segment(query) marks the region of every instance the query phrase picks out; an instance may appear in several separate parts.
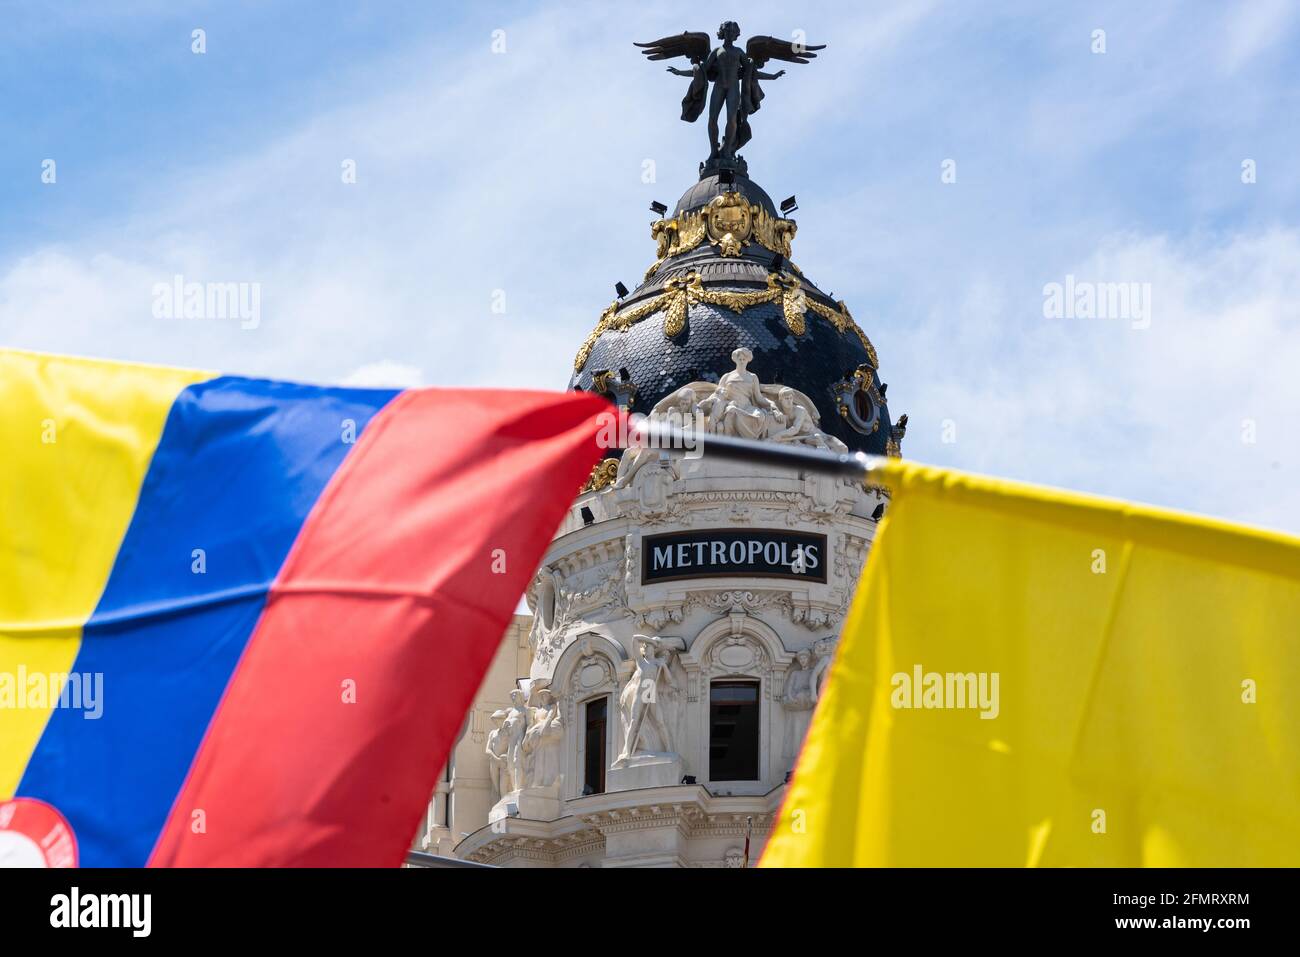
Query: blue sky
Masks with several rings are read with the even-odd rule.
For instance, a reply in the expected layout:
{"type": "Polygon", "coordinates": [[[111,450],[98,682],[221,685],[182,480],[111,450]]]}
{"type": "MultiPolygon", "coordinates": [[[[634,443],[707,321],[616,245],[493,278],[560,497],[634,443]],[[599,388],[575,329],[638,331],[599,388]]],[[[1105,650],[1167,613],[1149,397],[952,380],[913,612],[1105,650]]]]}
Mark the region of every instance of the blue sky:
{"type": "Polygon", "coordinates": [[[799,195],[795,261],[822,287],[845,299],[878,348],[893,412],[911,414],[905,453],[920,460],[1167,505],[1300,532],[1300,132],[1300,5],[1292,3],[763,3],[316,3],[62,3],[56,9],[6,2],[0,48],[0,344],[310,380],[563,388],[576,350],[621,279],[632,286],[653,257],[648,201],[671,202],[694,181],[706,131],[677,119],[683,82],[639,58],[630,43],[738,17],[744,34],[805,35],[830,46],[817,61],[770,84],[747,154],[752,176],[774,196],[799,195]],[[231,321],[154,318],[151,288],[179,273],[194,281],[260,283],[263,318],[255,330],[231,321]],[[1044,285],[1077,281],[1146,283],[1151,293],[1150,323],[1044,317],[1044,285]],[[206,30],[207,53],[190,52],[193,29],[206,30]],[[56,160],[56,182],[41,183],[43,160],[56,160]],[[342,183],[343,161],[356,161],[357,183],[342,183]],[[1105,30],[1105,53],[1092,53],[1094,30],[1105,30]],[[1244,160],[1255,161],[1256,182],[1242,183],[1244,160]],[[956,182],[941,181],[944,161],[955,161],[956,182]]]}

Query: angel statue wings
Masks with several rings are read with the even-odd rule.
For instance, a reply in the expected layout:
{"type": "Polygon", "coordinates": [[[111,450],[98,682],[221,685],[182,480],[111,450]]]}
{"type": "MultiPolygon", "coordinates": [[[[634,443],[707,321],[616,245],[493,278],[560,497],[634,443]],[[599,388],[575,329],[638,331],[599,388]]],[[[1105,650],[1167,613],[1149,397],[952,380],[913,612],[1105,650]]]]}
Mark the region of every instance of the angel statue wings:
{"type": "Polygon", "coordinates": [[[686,32],[647,43],[635,43],[650,60],[657,61],[685,57],[692,63],[689,71],[670,66],[667,71],[692,80],[682,103],[682,120],[693,123],[703,111],[709,84],[713,87],[708,96],[709,117],[710,161],[733,161],[737,150],[750,140],[751,133],[748,117],[758,110],[764,95],[759,80],[777,80],[786,72],[764,73],[761,69],[772,59],[793,63],[808,64],[825,45],[812,46],[769,36],[752,36],[741,50],[736,44],[740,36],[740,26],[734,21],[725,21],[716,33],[721,45],[711,50],[709,36],[703,32],[686,32]],[[720,130],[719,119],[725,106],[725,130],[720,130]]]}

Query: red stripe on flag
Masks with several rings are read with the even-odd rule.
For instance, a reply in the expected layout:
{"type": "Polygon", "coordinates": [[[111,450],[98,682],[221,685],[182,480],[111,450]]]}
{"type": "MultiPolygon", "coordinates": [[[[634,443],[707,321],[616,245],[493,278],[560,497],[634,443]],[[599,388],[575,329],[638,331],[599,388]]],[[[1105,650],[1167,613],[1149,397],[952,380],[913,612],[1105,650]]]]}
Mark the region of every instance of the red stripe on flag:
{"type": "Polygon", "coordinates": [[[373,419],[308,518],[223,697],[151,857],[151,866],[394,866],[401,863],[474,697],[519,599],[566,509],[597,458],[597,416],[611,407],[594,395],[421,389],[402,394],[373,419]],[[505,572],[493,572],[494,560],[503,556],[505,572]],[[347,687],[355,687],[355,703],[345,702],[347,687]]]}

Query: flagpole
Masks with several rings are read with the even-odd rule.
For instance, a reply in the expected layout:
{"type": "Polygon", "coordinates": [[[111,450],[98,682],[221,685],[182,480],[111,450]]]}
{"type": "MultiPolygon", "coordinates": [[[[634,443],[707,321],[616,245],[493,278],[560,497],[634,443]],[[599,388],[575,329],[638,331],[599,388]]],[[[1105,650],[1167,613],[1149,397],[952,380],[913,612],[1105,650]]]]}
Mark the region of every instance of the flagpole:
{"type": "Polygon", "coordinates": [[[682,429],[667,423],[645,419],[635,424],[629,435],[628,448],[642,448],[684,453],[696,458],[706,454],[722,458],[794,469],[807,469],[848,478],[867,479],[880,470],[886,461],[885,457],[860,453],[837,453],[801,445],[759,441],[682,429]]]}

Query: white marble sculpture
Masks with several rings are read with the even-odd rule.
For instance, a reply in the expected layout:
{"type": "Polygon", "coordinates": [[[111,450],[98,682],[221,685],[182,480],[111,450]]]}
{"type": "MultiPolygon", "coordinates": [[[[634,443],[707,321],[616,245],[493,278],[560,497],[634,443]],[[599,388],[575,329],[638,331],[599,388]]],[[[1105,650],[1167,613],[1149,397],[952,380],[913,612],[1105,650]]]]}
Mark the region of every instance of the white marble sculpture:
{"type": "Polygon", "coordinates": [[[525,599],[532,617],[532,622],[528,636],[529,648],[535,654],[545,642],[554,623],[559,590],[559,579],[551,568],[544,564],[539,569],[534,580],[525,593],[525,599]]]}
{"type": "Polygon", "coordinates": [[[662,699],[665,692],[677,692],[677,683],[670,670],[674,650],[659,639],[637,634],[634,638],[636,647],[635,668],[619,698],[626,731],[622,750],[614,766],[619,766],[638,754],[673,754],[674,744],[662,699]]]}
{"type": "Polygon", "coordinates": [[[523,746],[525,757],[525,787],[549,788],[558,784],[561,774],[561,758],[563,743],[563,733],[558,702],[549,689],[542,687],[533,695],[539,705],[534,707],[532,725],[525,731],[523,746]]]}
{"type": "MultiPolygon", "coordinates": [[[[684,430],[801,445],[839,453],[847,452],[846,444],[820,429],[820,413],[807,395],[792,387],[777,385],[763,385],[747,367],[752,358],[751,350],[741,347],[731,354],[737,368],[722,376],[718,383],[695,381],[674,391],[654,406],[648,416],[648,420],[668,423],[684,430]]],[[[647,447],[628,449],[621,458],[614,487],[623,488],[631,484],[636,475],[650,465],[659,461],[659,450],[647,447]]],[[[702,441],[703,448],[707,450],[707,440],[702,441]]]]}
{"type": "Polygon", "coordinates": [[[772,431],[772,425],[781,414],[775,402],[763,392],[757,375],[748,371],[747,366],[753,357],[751,350],[741,347],[731,353],[735,369],[722,375],[713,393],[702,401],[700,407],[706,416],[710,432],[750,439],[763,439],[772,431]]]}
{"type": "Polygon", "coordinates": [[[784,686],[783,703],[787,713],[785,747],[786,755],[792,758],[797,755],[809,725],[812,712],[819,698],[825,674],[829,666],[834,648],[834,638],[828,638],[817,642],[810,648],[801,649],[796,655],[797,668],[787,672],[784,686]]]}
{"type": "MultiPolygon", "coordinates": [[[[646,418],[652,422],[664,423],[675,428],[690,431],[703,425],[703,418],[700,414],[697,394],[688,386],[675,391],[656,404],[646,418]]],[[[651,447],[629,448],[620,459],[613,488],[625,488],[642,468],[659,460],[659,449],[651,447]]]]}
{"type": "Polygon", "coordinates": [[[510,790],[506,754],[507,748],[502,724],[508,712],[504,709],[498,709],[490,715],[495,728],[487,734],[485,751],[488,757],[490,791],[494,802],[510,790]]]}
{"type": "Polygon", "coordinates": [[[817,428],[816,420],[806,407],[797,401],[796,390],[788,387],[779,388],[777,403],[784,426],[780,427],[780,422],[773,422],[779,430],[767,436],[771,441],[803,444],[828,451],[847,452],[847,447],[840,440],[823,432],[817,428]]]}
{"type": "Polygon", "coordinates": [[[525,756],[523,748],[525,736],[529,722],[529,711],[523,691],[517,688],[510,693],[511,706],[505,710],[501,731],[505,758],[506,776],[509,786],[509,791],[518,791],[525,786],[525,756]]]}

